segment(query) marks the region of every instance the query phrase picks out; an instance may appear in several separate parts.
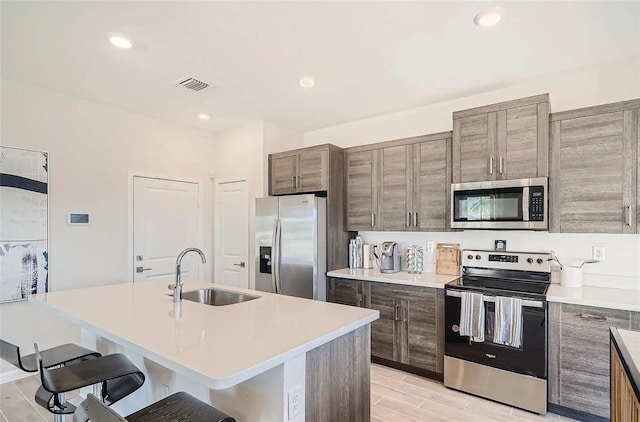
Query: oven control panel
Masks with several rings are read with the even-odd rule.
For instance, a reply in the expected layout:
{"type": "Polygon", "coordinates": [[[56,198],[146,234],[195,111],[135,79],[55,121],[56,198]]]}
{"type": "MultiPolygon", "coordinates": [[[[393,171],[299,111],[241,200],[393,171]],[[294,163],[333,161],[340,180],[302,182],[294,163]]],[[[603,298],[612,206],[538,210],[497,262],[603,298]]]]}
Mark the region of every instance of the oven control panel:
{"type": "Polygon", "coordinates": [[[518,255],[494,254],[489,254],[488,259],[489,261],[498,262],[509,262],[518,263],[519,257],[518,255]]]}
{"type": "Polygon", "coordinates": [[[546,272],[551,273],[550,259],[551,257],[549,253],[510,252],[506,252],[471,250],[463,250],[463,256],[462,265],[466,267],[471,267],[493,269],[506,269],[526,271],[546,272]]]}

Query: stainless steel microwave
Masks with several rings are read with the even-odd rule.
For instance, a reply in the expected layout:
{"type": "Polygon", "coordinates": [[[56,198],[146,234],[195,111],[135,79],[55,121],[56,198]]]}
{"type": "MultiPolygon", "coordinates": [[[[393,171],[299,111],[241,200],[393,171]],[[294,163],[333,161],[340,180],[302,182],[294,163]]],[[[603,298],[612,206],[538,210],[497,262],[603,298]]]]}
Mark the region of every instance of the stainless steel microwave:
{"type": "Polygon", "coordinates": [[[523,230],[548,230],[548,177],[506,180],[452,184],[451,191],[451,228],[466,229],[500,229],[523,230]]]}

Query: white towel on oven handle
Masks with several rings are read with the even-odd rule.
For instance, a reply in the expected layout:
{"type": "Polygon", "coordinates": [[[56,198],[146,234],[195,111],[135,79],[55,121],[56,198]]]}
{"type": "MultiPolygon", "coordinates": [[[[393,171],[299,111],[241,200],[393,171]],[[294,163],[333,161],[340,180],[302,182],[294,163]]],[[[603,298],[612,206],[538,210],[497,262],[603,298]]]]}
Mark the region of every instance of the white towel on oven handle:
{"type": "Polygon", "coordinates": [[[520,298],[496,296],[495,301],[494,338],[493,342],[499,344],[517,348],[521,347],[522,341],[522,301],[520,298]]]}
{"type": "Polygon", "coordinates": [[[485,316],[484,297],[481,293],[467,292],[461,292],[460,332],[458,333],[462,336],[468,336],[473,342],[484,342],[485,326],[485,316]]]}

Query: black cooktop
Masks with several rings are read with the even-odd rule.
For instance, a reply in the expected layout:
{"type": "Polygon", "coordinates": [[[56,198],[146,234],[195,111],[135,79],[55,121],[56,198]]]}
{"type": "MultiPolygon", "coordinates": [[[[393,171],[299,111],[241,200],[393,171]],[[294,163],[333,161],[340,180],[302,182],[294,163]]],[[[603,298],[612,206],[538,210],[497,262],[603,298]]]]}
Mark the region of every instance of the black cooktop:
{"type": "Polygon", "coordinates": [[[448,284],[451,286],[456,286],[463,289],[466,288],[474,290],[506,291],[513,293],[522,293],[540,295],[545,295],[549,286],[548,282],[527,281],[512,279],[504,279],[487,277],[471,276],[464,276],[448,284]]]}

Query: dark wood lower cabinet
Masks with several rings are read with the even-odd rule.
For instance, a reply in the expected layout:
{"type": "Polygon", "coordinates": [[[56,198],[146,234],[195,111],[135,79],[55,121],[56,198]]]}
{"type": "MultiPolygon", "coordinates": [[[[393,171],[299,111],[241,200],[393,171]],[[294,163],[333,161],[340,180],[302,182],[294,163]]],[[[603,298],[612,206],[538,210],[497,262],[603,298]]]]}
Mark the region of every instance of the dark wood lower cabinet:
{"type": "Polygon", "coordinates": [[[548,345],[548,398],[551,411],[576,417],[582,420],[608,420],[610,412],[610,366],[609,327],[630,329],[639,313],[622,310],[567,304],[549,303],[548,345]]]}
{"type": "Polygon", "coordinates": [[[371,355],[373,360],[390,365],[398,364],[402,369],[441,379],[443,372],[444,338],[444,291],[440,289],[376,282],[331,278],[329,282],[328,300],[332,302],[374,309],[380,311],[380,318],[371,324],[371,355]]]}
{"type": "Polygon", "coordinates": [[[327,300],[330,302],[359,307],[365,307],[363,300],[364,300],[363,285],[364,281],[335,278],[328,278],[328,285],[327,300]]]}

